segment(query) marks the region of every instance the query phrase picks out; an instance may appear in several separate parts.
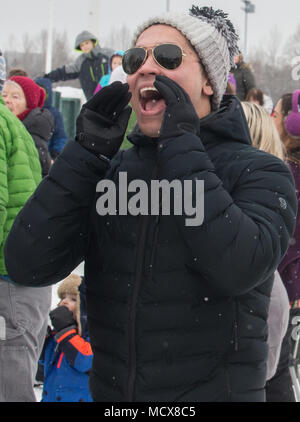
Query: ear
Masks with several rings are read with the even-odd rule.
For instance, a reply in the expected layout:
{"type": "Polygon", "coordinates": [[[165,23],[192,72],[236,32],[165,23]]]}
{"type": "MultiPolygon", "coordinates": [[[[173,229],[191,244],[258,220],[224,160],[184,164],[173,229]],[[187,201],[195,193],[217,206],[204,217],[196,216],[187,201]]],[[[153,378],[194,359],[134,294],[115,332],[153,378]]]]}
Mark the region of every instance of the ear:
{"type": "Polygon", "coordinates": [[[214,95],[212,94],[214,93],[211,85],[208,80],[206,80],[203,85],[203,93],[208,96],[214,95]]]}

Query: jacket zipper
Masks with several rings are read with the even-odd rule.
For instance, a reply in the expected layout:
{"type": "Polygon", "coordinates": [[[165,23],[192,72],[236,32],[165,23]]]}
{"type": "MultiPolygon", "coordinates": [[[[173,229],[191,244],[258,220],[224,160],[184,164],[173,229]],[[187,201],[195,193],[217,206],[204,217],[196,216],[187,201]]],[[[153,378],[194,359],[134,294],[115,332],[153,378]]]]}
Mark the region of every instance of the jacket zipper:
{"type": "Polygon", "coordinates": [[[150,263],[149,279],[152,280],[153,274],[154,262],[156,250],[157,242],[158,238],[159,226],[159,215],[157,215],[155,219],[155,223],[153,239],[152,250],[151,254],[150,263]]]}
{"type": "Polygon", "coordinates": [[[237,351],[238,349],[238,326],[237,321],[235,321],[234,326],[234,350],[237,351]]]}
{"type": "Polygon", "coordinates": [[[230,379],[228,367],[226,365],[225,370],[225,374],[227,390],[227,396],[228,394],[227,398],[229,402],[231,399],[232,392],[231,388],[231,384],[230,379]]]}
{"type": "Polygon", "coordinates": [[[139,240],[137,246],[138,254],[136,260],[135,280],[134,287],[132,295],[131,306],[129,318],[129,371],[127,399],[128,402],[132,402],[133,400],[134,387],[136,375],[136,309],[141,281],[144,257],[144,253],[148,223],[148,216],[142,217],[142,219],[139,240]]]}
{"type": "MultiPolygon", "coordinates": [[[[234,300],[235,312],[233,325],[232,334],[232,342],[234,349],[235,352],[237,352],[239,347],[238,340],[238,304],[236,299],[234,300]]],[[[231,383],[228,366],[226,365],[225,369],[225,373],[227,389],[228,396],[227,398],[229,402],[231,399],[232,394],[231,383]]]]}
{"type": "MultiPolygon", "coordinates": [[[[129,369],[128,384],[126,401],[131,402],[133,401],[134,390],[136,375],[136,314],[137,310],[136,310],[139,293],[142,277],[143,265],[144,261],[145,247],[147,235],[147,231],[149,223],[149,215],[145,216],[141,216],[141,225],[139,237],[137,245],[137,252],[135,272],[135,280],[132,294],[131,307],[129,317],[129,369]]],[[[157,171],[157,165],[155,165],[152,176],[152,179],[156,177],[157,171]]]]}
{"type": "Polygon", "coordinates": [[[238,305],[236,299],[235,302],[235,317],[233,329],[233,333],[234,347],[234,351],[238,351],[238,305]]]}
{"type": "Polygon", "coordinates": [[[92,80],[95,82],[96,82],[95,76],[93,70],[94,69],[90,66],[89,68],[92,80]]]}

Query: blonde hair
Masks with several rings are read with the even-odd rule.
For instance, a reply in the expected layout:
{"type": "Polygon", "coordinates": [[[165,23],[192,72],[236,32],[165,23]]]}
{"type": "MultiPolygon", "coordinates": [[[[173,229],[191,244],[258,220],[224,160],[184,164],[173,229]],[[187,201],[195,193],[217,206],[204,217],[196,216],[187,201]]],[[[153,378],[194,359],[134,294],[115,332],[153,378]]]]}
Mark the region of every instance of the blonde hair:
{"type": "Polygon", "coordinates": [[[259,149],[267,152],[281,159],[281,160],[286,161],[286,151],[284,146],[281,140],[275,125],[271,117],[266,109],[261,106],[251,102],[242,102],[243,109],[245,114],[249,129],[252,142],[255,147],[259,149]]]}

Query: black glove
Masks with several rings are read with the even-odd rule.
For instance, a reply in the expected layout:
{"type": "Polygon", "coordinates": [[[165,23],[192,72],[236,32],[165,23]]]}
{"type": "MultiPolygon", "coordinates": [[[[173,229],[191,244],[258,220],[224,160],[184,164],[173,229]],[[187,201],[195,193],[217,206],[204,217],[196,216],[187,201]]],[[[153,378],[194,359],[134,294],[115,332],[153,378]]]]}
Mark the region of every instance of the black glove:
{"type": "Polygon", "coordinates": [[[129,86],[120,82],[115,82],[110,85],[102,89],[87,102],[82,108],[76,122],[76,140],[84,147],[98,156],[104,156],[110,158],[118,151],[123,141],[132,109],[128,105],[131,98],[131,93],[129,93],[129,86]]]}
{"type": "Polygon", "coordinates": [[[160,130],[159,139],[163,140],[172,137],[176,137],[188,132],[200,135],[200,120],[188,95],[176,82],[165,76],[157,75],[154,84],[155,87],[166,101],[166,107],[161,128],[160,130]]]}
{"type": "Polygon", "coordinates": [[[58,306],[58,307],[51,311],[49,314],[53,328],[58,332],[62,330],[67,327],[76,325],[76,321],[74,319],[72,312],[65,306],[58,306]]]}

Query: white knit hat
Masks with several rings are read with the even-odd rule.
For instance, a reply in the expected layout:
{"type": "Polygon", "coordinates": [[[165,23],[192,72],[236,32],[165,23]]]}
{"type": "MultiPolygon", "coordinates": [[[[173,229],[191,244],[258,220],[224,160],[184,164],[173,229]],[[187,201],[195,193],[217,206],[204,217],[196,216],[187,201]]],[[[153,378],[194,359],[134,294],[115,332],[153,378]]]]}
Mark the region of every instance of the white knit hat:
{"type": "Polygon", "coordinates": [[[206,7],[200,8],[193,6],[190,11],[190,14],[176,14],[168,13],[150,18],[138,27],[134,34],[132,44],[135,45],[137,39],[142,32],[149,27],[155,24],[164,24],[169,25],[177,29],[187,38],[194,48],[206,72],[214,93],[212,97],[212,109],[214,110],[218,108],[226,89],[229,73],[234,64],[234,55],[238,54],[239,50],[237,45],[238,37],[231,22],[227,18],[227,14],[219,10],[215,11],[211,8],[206,7]]]}

